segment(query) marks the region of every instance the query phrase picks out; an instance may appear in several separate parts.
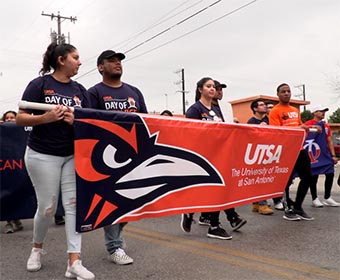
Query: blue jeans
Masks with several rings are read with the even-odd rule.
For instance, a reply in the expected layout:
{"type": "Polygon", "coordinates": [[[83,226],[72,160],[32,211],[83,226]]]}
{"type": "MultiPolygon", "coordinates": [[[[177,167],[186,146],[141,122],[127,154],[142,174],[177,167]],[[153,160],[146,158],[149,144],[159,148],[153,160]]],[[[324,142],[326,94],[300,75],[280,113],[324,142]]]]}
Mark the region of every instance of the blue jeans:
{"type": "Polygon", "coordinates": [[[115,224],[104,227],[105,246],[110,255],[114,253],[116,249],[124,247],[123,246],[123,238],[122,234],[123,228],[127,223],[118,223],[120,224],[115,224]]]}
{"type": "Polygon", "coordinates": [[[44,242],[49,226],[53,221],[54,216],[56,212],[60,190],[61,190],[63,205],[65,212],[65,227],[67,243],[67,253],[81,253],[81,235],[75,231],[76,217],[76,182],[74,164],[74,156],[61,157],[39,153],[27,147],[25,155],[25,164],[36,194],[38,205],[34,218],[33,233],[33,242],[40,244],[44,242]]]}

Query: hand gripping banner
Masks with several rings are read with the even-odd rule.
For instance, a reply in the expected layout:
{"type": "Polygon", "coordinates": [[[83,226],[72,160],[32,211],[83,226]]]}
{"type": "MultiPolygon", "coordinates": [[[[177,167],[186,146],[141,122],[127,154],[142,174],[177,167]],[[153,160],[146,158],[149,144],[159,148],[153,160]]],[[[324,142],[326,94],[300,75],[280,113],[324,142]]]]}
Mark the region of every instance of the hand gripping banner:
{"type": "Polygon", "coordinates": [[[220,123],[131,113],[111,112],[87,109],[75,109],[75,165],[77,177],[77,223],[76,228],[78,232],[89,231],[109,224],[190,212],[217,211],[269,198],[281,196],[291,173],[304,139],[304,131],[299,129],[286,129],[278,127],[220,123]]]}

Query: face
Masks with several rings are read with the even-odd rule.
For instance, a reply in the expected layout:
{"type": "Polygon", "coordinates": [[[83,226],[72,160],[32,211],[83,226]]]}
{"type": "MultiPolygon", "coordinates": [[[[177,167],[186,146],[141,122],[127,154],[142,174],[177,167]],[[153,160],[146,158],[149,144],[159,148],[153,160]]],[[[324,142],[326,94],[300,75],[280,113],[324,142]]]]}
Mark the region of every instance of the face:
{"type": "Polygon", "coordinates": [[[258,104],[257,108],[254,108],[255,111],[259,113],[267,113],[267,109],[265,103],[261,101],[259,101],[258,103],[257,101],[257,106],[258,104]]]}
{"type": "Polygon", "coordinates": [[[271,110],[274,106],[273,104],[268,104],[266,107],[268,115],[269,114],[271,110]]]}
{"type": "Polygon", "coordinates": [[[4,119],[4,122],[15,122],[16,116],[12,113],[7,113],[4,119]]]}
{"type": "Polygon", "coordinates": [[[75,51],[68,53],[65,59],[59,56],[60,64],[64,66],[65,71],[67,71],[69,77],[71,77],[77,74],[81,63],[79,54],[77,50],[73,50],[75,51]]]}
{"type": "Polygon", "coordinates": [[[120,59],[116,57],[111,57],[113,58],[105,59],[104,60],[103,64],[99,65],[98,68],[100,72],[104,75],[107,75],[113,78],[120,78],[122,74],[122,66],[121,61],[120,59]]]}
{"type": "Polygon", "coordinates": [[[219,100],[221,100],[223,97],[223,89],[222,87],[218,87],[214,90],[216,90],[215,94],[214,99],[219,100]]]}
{"type": "Polygon", "coordinates": [[[214,81],[213,80],[209,80],[205,83],[204,83],[203,87],[198,90],[201,92],[201,98],[210,99],[212,100],[214,97],[216,92],[215,87],[214,81]]]}
{"type": "Polygon", "coordinates": [[[313,113],[314,117],[315,117],[319,120],[321,120],[325,118],[325,115],[326,111],[317,111],[313,113]]]}
{"type": "Polygon", "coordinates": [[[286,104],[288,104],[290,100],[291,96],[291,91],[289,86],[288,85],[284,85],[279,88],[279,93],[278,91],[277,95],[281,103],[286,104]]]}

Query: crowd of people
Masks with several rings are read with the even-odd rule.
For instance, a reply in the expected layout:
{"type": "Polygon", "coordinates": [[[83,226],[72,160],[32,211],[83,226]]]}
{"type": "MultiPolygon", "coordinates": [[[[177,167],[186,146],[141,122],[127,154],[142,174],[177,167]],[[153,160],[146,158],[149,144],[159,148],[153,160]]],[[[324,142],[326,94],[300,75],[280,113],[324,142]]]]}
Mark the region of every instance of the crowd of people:
{"type": "MultiPolygon", "coordinates": [[[[84,266],[81,259],[81,235],[75,231],[76,215],[76,179],[74,165],[74,135],[73,128],[74,116],[70,107],[79,107],[115,111],[148,113],[142,92],[137,88],[121,80],[123,71],[122,62],[125,58],[124,54],[110,50],[103,51],[97,58],[97,68],[102,80],[87,90],[84,86],[72,79],[78,72],[81,62],[78,50],[72,45],[50,43],[44,55],[40,75],[29,83],[22,96],[22,100],[33,102],[46,103],[53,94],[55,108],[48,111],[20,109],[18,113],[11,111],[4,113],[3,122],[16,121],[17,125],[34,127],[28,138],[25,156],[25,164],[36,194],[37,208],[33,223],[33,246],[27,262],[27,270],[33,272],[40,270],[42,266],[42,256],[47,253],[43,248],[48,229],[56,213],[60,195],[65,214],[65,225],[68,259],[65,277],[90,280],[96,276],[84,266]]],[[[337,163],[330,139],[330,129],[323,121],[327,108],[319,107],[312,111],[313,121],[302,123],[299,111],[290,104],[291,93],[289,85],[282,84],[277,87],[278,104],[274,106],[273,102],[260,99],[253,100],[250,107],[254,115],[248,120],[248,124],[300,127],[308,133],[310,128],[318,127],[319,133],[323,133],[332,166],[337,163]]],[[[316,190],[318,175],[312,174],[310,158],[302,146],[294,168],[300,179],[295,200],[291,199],[289,189],[293,179],[293,173],[282,197],[273,199],[275,210],[284,211],[283,218],[287,220],[314,220],[301,207],[310,187],[314,207],[340,206],[331,196],[335,168],[326,173],[325,190],[323,203],[318,199],[316,190]]],[[[186,117],[205,121],[224,122],[218,102],[223,96],[223,90],[228,86],[209,77],[204,77],[197,82],[195,102],[186,112],[186,117]]],[[[126,223],[120,223],[104,227],[104,242],[109,255],[109,260],[117,264],[124,265],[133,263],[133,259],[124,250],[123,230],[126,223]]],[[[222,226],[219,219],[220,211],[200,213],[199,225],[208,226],[207,237],[228,240],[233,238],[222,226]]],[[[248,222],[238,214],[234,208],[224,210],[233,231],[238,230],[248,222]]],[[[266,199],[252,204],[252,211],[265,215],[270,215],[274,212],[266,199]]],[[[194,213],[183,214],[180,224],[182,229],[189,234],[194,218],[194,213]]],[[[7,221],[6,231],[24,229],[20,220],[7,221]]],[[[160,115],[173,116],[169,110],[164,110],[160,115]]]]}

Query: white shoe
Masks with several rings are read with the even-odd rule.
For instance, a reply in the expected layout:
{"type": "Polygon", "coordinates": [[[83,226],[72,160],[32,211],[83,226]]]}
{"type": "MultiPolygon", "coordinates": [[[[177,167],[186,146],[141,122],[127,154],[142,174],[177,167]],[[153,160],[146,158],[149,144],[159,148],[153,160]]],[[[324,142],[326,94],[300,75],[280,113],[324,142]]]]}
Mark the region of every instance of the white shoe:
{"type": "Polygon", "coordinates": [[[33,272],[37,271],[41,269],[41,255],[46,255],[46,251],[42,249],[38,248],[32,248],[32,250],[29,258],[27,262],[27,270],[31,272],[33,272]]]}
{"type": "Polygon", "coordinates": [[[108,256],[109,260],[117,264],[122,265],[132,264],[133,263],[133,259],[127,255],[123,249],[119,248],[114,252],[114,253],[108,256]]]}
{"type": "Polygon", "coordinates": [[[81,260],[77,260],[73,262],[72,266],[69,266],[69,261],[68,264],[67,269],[65,273],[65,277],[70,279],[85,280],[91,280],[95,279],[95,275],[84,267],[82,264],[81,260]]]}
{"type": "Polygon", "coordinates": [[[312,206],[318,208],[323,207],[323,205],[318,198],[314,199],[312,202],[312,206]]]}
{"type": "Polygon", "coordinates": [[[324,199],[323,202],[323,204],[327,206],[338,207],[340,206],[340,203],[339,203],[335,201],[330,197],[328,199],[324,199]]]}
{"type": "Polygon", "coordinates": [[[276,210],[284,210],[284,206],[282,202],[279,202],[275,204],[274,207],[276,210]]]}

